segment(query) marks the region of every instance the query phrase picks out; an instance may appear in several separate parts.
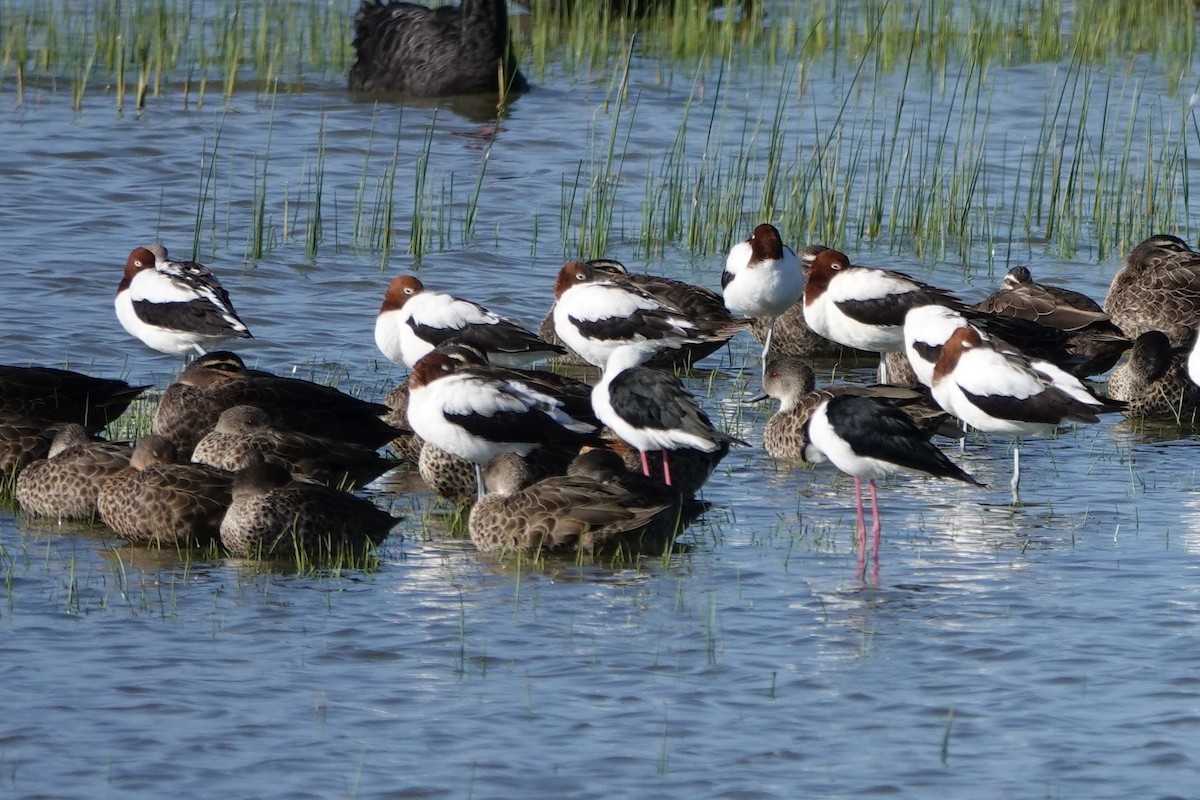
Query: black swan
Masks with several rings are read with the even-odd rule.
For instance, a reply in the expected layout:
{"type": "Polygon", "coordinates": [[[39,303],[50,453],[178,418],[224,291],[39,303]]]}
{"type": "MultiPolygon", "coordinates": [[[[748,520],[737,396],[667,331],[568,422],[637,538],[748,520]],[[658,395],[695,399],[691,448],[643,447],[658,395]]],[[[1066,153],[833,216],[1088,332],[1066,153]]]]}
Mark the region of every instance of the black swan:
{"type": "Polygon", "coordinates": [[[406,2],[363,0],[356,15],[354,47],[358,56],[350,71],[349,82],[351,90],[374,91],[397,91],[425,97],[462,94],[495,93],[501,89],[499,65],[503,64],[504,90],[508,93],[527,91],[528,83],[519,70],[509,42],[507,0],[463,0],[461,6],[426,7],[406,2]]]}

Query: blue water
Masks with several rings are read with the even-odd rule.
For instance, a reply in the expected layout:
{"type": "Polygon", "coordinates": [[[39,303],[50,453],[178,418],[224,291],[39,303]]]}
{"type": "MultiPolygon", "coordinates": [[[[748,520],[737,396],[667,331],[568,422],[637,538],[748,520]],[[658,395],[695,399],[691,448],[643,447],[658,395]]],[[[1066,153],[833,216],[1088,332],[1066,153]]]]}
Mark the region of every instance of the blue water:
{"type": "MultiPolygon", "coordinates": [[[[1009,507],[1010,443],[978,436],[949,454],[990,487],[985,490],[908,476],[880,484],[884,537],[878,574],[858,576],[851,481],[830,470],[775,465],[759,447],[765,409],[736,412],[723,399],[740,395],[742,365],[753,371],[759,349],[748,338],[711,357],[714,395],[699,378],[690,384],[724,421],[755,445],[733,451],[704,492],[715,507],[672,557],[617,569],[553,562],[538,570],[499,564],[446,534],[432,497],[398,478],[373,486],[372,496],[405,516],[375,569],[304,577],[226,558],[216,562],[128,547],[98,529],[63,528],[0,511],[0,797],[1195,797],[1200,786],[1200,501],[1196,500],[1196,442],[1188,433],[1141,428],[1113,418],[1022,447],[1023,506],[1009,507]]],[[[432,125],[426,188],[434,233],[420,262],[421,278],[534,325],[550,304],[552,276],[572,250],[579,216],[561,217],[564,192],[608,137],[602,80],[552,72],[515,104],[490,148],[486,124],[435,105],[375,108],[349,97],[335,75],[299,94],[184,107],[177,91],[120,115],[100,87],[72,114],[67,90],[31,89],[16,107],[9,77],[0,83],[3,362],[63,365],[163,386],[179,366],[128,339],[111,311],[119,273],[130,249],[156,239],[188,257],[203,197],[198,256],[221,276],[255,337],[241,352],[261,367],[329,381],[378,398],[402,375],[373,349],[372,322],[388,278],[419,263],[407,252],[417,165],[432,125]],[[397,250],[386,256],[353,234],[356,196],[372,198],[397,146],[397,250]],[[261,261],[246,259],[257,174],[266,160],[270,248],[261,261]],[[323,125],[323,243],[311,259],[304,251],[323,125]],[[481,160],[487,159],[474,233],[464,232],[481,160]]],[[[717,286],[722,253],[680,247],[650,257],[641,245],[642,172],[670,145],[682,115],[689,81],[659,82],[659,64],[634,59],[631,82],[642,87],[607,253],[633,266],[717,286]]],[[[919,257],[912,246],[864,242],[857,261],[895,266],[977,298],[1011,263],[1101,297],[1120,259],[1101,255],[1091,240],[1068,259],[1021,238],[997,252],[994,240],[972,243],[972,261],[919,257]]],[[[1051,89],[1053,66],[995,68],[989,84],[988,197],[999,208],[1012,196],[1021,161],[1013,143],[1036,122],[1051,89]]],[[[775,98],[760,99],[754,77],[734,77],[721,111],[730,119],[771,119],[775,98]]],[[[812,67],[804,102],[841,102],[849,77],[812,67]]],[[[995,240],[1007,243],[1008,213],[996,214],[995,240]]],[[[1163,108],[1184,105],[1181,95],[1154,94],[1163,108]]],[[[1148,91],[1165,92],[1165,77],[1150,74],[1148,91]]],[[[871,107],[849,110],[860,131],[871,107]]]]}

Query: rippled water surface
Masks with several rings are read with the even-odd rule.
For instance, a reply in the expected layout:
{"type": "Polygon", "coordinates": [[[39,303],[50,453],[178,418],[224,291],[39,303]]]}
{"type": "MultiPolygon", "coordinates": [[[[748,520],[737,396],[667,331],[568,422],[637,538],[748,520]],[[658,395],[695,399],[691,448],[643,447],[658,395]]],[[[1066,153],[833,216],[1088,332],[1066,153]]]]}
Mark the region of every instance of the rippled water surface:
{"type": "MultiPolygon", "coordinates": [[[[308,577],[229,559],[211,561],[129,548],[98,529],[62,528],[0,510],[0,796],[580,797],[1194,797],[1200,784],[1200,500],[1195,490],[1198,443],[1188,433],[1137,427],[1115,419],[1028,443],[1022,452],[1024,506],[1008,505],[1009,444],[976,435],[956,458],[991,489],[902,476],[879,488],[885,528],[879,574],[857,577],[851,481],[830,470],[777,466],[758,447],[766,412],[734,407],[759,351],[747,337],[708,359],[690,385],[754,446],[734,451],[704,491],[714,509],[686,534],[686,552],[620,569],[552,563],[535,570],[495,563],[445,531],[434,499],[399,476],[372,489],[405,518],[372,570],[308,577]]],[[[75,114],[61,87],[40,82],[16,105],[10,75],[0,85],[0,280],[3,362],[61,365],[163,386],[179,365],[127,338],[111,310],[120,270],[131,247],[157,240],[188,257],[201,205],[198,257],[219,273],[256,338],[240,351],[251,362],[379,397],[403,374],[374,351],[372,323],[388,277],[418,264],[408,249],[415,193],[433,197],[421,278],[534,325],[550,304],[553,278],[582,223],[559,209],[610,133],[606,80],[551,72],[513,105],[499,132],[461,107],[373,105],[347,95],[338,76],[316,79],[302,92],[185,105],[177,88],[139,113],[118,114],[101,86],[75,114]],[[389,257],[354,236],[356,197],[365,192],[367,213],[396,151],[396,248],[389,257]],[[261,260],[247,258],[256,188],[264,179],[269,248],[261,260]],[[319,172],[324,241],[311,258],[304,247],[319,172]],[[465,227],[485,157],[473,232],[465,227]]],[[[778,77],[729,74],[722,94],[689,104],[694,64],[665,79],[660,64],[633,58],[629,85],[637,97],[607,252],[634,267],[717,286],[723,255],[672,247],[648,257],[639,232],[648,169],[671,144],[683,113],[770,120],[778,77]]],[[[1026,239],[996,256],[988,242],[972,244],[974,266],[863,244],[858,261],[896,266],[978,298],[1015,262],[1100,298],[1119,262],[1086,248],[1067,260],[1026,239]]],[[[1002,207],[1022,166],[1017,143],[1038,123],[1057,64],[993,70],[985,101],[996,128],[981,190],[1002,207]]],[[[805,93],[787,104],[799,139],[816,138],[813,110],[842,102],[853,73],[813,64],[805,93]]],[[[937,93],[917,112],[913,135],[936,114],[937,93]]],[[[1167,92],[1165,77],[1145,71],[1146,92],[1167,92]]],[[[900,91],[904,79],[882,75],[878,93],[900,91]]],[[[751,159],[766,158],[758,140],[747,146],[751,159]]],[[[851,103],[847,125],[865,119],[851,103]]]]}

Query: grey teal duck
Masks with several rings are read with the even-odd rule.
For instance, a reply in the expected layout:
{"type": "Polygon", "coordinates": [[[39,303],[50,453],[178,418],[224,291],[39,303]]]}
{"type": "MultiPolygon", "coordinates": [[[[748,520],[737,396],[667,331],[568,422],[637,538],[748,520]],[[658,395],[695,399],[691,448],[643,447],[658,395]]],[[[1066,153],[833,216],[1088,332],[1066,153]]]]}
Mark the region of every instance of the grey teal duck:
{"type": "Polygon", "coordinates": [[[1158,331],[1149,331],[1138,336],[1127,360],[1114,370],[1108,381],[1107,390],[1110,399],[1123,401],[1126,405],[1121,412],[1130,417],[1154,417],[1171,419],[1183,423],[1193,423],[1200,400],[1200,388],[1189,378],[1186,362],[1187,357],[1181,348],[1173,347],[1165,334],[1158,331]]]}
{"type": "Polygon", "coordinates": [[[132,451],[128,444],[93,440],[82,425],[71,423],[63,426],[54,437],[46,459],[35,462],[22,471],[17,479],[16,498],[22,509],[28,514],[62,520],[94,520],[97,515],[97,499],[102,485],[111,477],[128,467],[132,451]]]}
{"type": "Polygon", "coordinates": [[[377,452],[362,445],[301,433],[273,424],[269,414],[256,406],[244,405],[227,409],[221,413],[214,429],[200,440],[192,454],[192,461],[235,473],[261,460],[282,464],[294,475],[348,491],[366,484],[398,465],[397,461],[381,457],[377,452]]]}
{"type": "Polygon", "coordinates": [[[999,290],[973,307],[977,310],[1045,325],[1069,333],[1064,353],[1070,357],[1066,364],[1078,378],[1101,374],[1112,368],[1132,343],[1120,328],[1112,322],[1097,303],[1081,293],[1063,288],[1035,283],[1027,266],[1016,266],[1008,271],[999,290]]]}
{"type": "Polygon", "coordinates": [[[1187,344],[1200,323],[1200,254],[1195,252],[1181,239],[1175,236],[1160,234],[1148,238],[1132,249],[1124,265],[1114,276],[1103,306],[1110,318],[1126,335],[1134,339],[1147,331],[1156,330],[1165,333],[1173,347],[1187,344]]]}
{"type": "Polygon", "coordinates": [[[518,456],[507,454],[490,461],[483,471],[489,494],[476,502],[467,521],[471,538],[481,552],[539,554],[580,551],[589,555],[604,547],[628,543],[638,548],[637,536],[660,514],[672,515],[671,504],[647,505],[617,485],[597,482],[589,478],[561,476],[548,478],[529,484],[529,474],[518,456]]]}
{"type": "Polygon", "coordinates": [[[223,546],[232,554],[243,557],[289,557],[302,553],[319,559],[338,555],[343,548],[357,549],[382,542],[398,520],[365,499],[318,484],[293,480],[285,468],[277,464],[260,463],[239,472],[233,480],[232,502],[220,525],[220,535],[223,546]]]}
{"type": "Polygon", "coordinates": [[[98,495],[97,504],[101,520],[118,535],[135,542],[170,547],[203,546],[219,538],[220,523],[231,501],[232,474],[203,465],[178,463],[175,447],[162,436],[151,435],[143,438],[134,449],[129,465],[103,484],[98,495]]]}
{"type": "Polygon", "coordinates": [[[181,458],[189,458],[195,446],[216,424],[222,411],[240,405],[253,405],[264,409],[278,423],[296,431],[356,443],[376,450],[403,432],[381,419],[389,412],[388,406],[359,399],[331,387],[296,378],[281,377],[248,368],[236,354],[226,351],[215,351],[193,361],[164,392],[153,422],[154,432],[170,440],[177,448],[181,458]]]}

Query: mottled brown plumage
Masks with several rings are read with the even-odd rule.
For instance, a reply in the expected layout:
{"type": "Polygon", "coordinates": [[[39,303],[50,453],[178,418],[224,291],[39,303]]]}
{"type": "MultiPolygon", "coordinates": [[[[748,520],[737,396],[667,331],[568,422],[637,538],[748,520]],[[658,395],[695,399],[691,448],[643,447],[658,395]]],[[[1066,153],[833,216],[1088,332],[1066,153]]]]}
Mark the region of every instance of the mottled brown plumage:
{"type": "Polygon", "coordinates": [[[389,410],[382,418],[384,422],[403,432],[398,435],[389,442],[389,447],[402,459],[413,466],[417,465],[423,442],[409,427],[407,415],[409,392],[408,378],[406,377],[386,395],[383,402],[389,410]]]}
{"type": "Polygon", "coordinates": [[[93,520],[97,514],[97,499],[101,487],[109,478],[128,467],[132,451],[128,444],[93,440],[82,425],[72,423],[62,427],[54,438],[47,458],[29,465],[17,476],[16,497],[22,509],[28,514],[64,520],[93,520]]]}
{"type": "Polygon", "coordinates": [[[1014,318],[1024,319],[1064,330],[1077,330],[1092,324],[1109,320],[1099,304],[1079,292],[1036,283],[1032,279],[1031,271],[1026,266],[1017,266],[1007,272],[999,289],[975,305],[976,309],[1014,318]]]}
{"type": "MultiPolygon", "coordinates": [[[[418,472],[427,486],[442,498],[458,506],[470,506],[477,498],[476,474],[474,464],[424,441],[418,460],[418,472]]],[[[575,455],[577,448],[547,445],[532,452],[521,459],[531,477],[531,481],[563,473],[575,455]]]]}
{"type": "Polygon", "coordinates": [[[1018,266],[1010,270],[1005,276],[1002,287],[987,298],[974,306],[976,310],[1011,318],[1025,320],[1069,332],[1064,354],[1069,357],[1066,363],[1059,361],[1078,377],[1100,374],[1110,370],[1132,343],[1094,301],[1078,292],[1066,289],[1034,283],[1028,267],[1018,266]]]}
{"type": "Polygon", "coordinates": [[[232,474],[203,465],[177,463],[177,454],[173,445],[162,436],[152,435],[143,438],[134,449],[129,466],[116,474],[101,486],[96,503],[102,521],[120,536],[135,542],[170,547],[204,546],[218,538],[220,522],[231,500],[232,474]]]}
{"type": "Polygon", "coordinates": [[[1121,412],[1130,417],[1159,417],[1192,424],[1200,405],[1200,387],[1193,383],[1186,370],[1186,353],[1173,349],[1166,335],[1158,331],[1148,331],[1137,338],[1127,360],[1114,370],[1108,382],[1107,391],[1110,399],[1124,401],[1127,405],[1121,412]]]}
{"type": "Polygon", "coordinates": [[[262,460],[283,465],[294,475],[347,491],[370,482],[398,464],[361,445],[297,432],[274,424],[266,411],[255,406],[244,405],[233,407],[222,412],[214,429],[196,444],[191,461],[233,472],[240,471],[262,460]]]}
{"type": "Polygon", "coordinates": [[[617,540],[634,547],[638,546],[637,535],[659,514],[670,510],[670,505],[645,506],[633,495],[612,484],[598,483],[588,478],[561,476],[548,478],[528,486],[523,485],[527,478],[518,458],[507,455],[490,461],[484,472],[489,494],[476,503],[470,514],[468,525],[472,540],[481,551],[495,553],[543,553],[581,551],[591,553],[604,546],[617,544],[617,540]]]}
{"type": "Polygon", "coordinates": [[[428,442],[422,442],[418,460],[418,471],[422,479],[429,488],[441,497],[456,505],[470,505],[476,498],[477,492],[475,467],[471,462],[447,452],[428,442]]]}
{"type": "Polygon", "coordinates": [[[231,504],[220,525],[221,542],[232,554],[243,557],[291,557],[299,552],[320,559],[338,555],[344,548],[355,550],[382,542],[398,520],[365,499],[318,484],[293,480],[284,468],[277,464],[260,463],[238,473],[233,482],[231,504]]]}
{"type": "Polygon", "coordinates": [[[235,354],[225,351],[215,351],[195,360],[179,376],[176,383],[165,390],[153,422],[154,432],[170,440],[177,448],[181,458],[189,458],[197,442],[215,427],[221,412],[238,405],[255,405],[267,411],[276,422],[299,432],[353,442],[375,450],[403,432],[383,421],[382,416],[388,413],[387,406],[358,399],[331,387],[300,379],[280,377],[256,370],[248,370],[235,354]]]}
{"type": "Polygon", "coordinates": [[[43,420],[5,411],[0,411],[0,475],[10,479],[34,461],[48,457],[51,443],[57,429],[57,425],[43,420]]]}
{"type": "Polygon", "coordinates": [[[1178,237],[1159,234],[1144,240],[1131,251],[1124,266],[1114,276],[1103,307],[1113,321],[1127,336],[1135,338],[1148,331],[1157,330],[1165,333],[1173,346],[1181,346],[1189,342],[1200,323],[1200,256],[1178,237]]]}
{"type": "MultiPolygon", "coordinates": [[[[657,515],[647,528],[643,536],[644,541],[665,544],[673,539],[697,518],[711,507],[710,503],[680,493],[677,489],[627,466],[621,456],[611,450],[596,448],[581,453],[572,460],[566,471],[567,476],[585,478],[594,482],[614,486],[636,498],[640,504],[647,506],[668,505],[671,511],[657,515]]],[[[661,552],[661,546],[652,548],[661,552]]]]}

